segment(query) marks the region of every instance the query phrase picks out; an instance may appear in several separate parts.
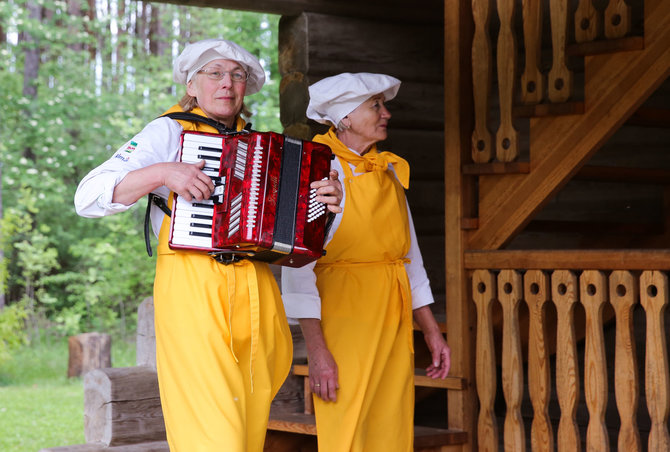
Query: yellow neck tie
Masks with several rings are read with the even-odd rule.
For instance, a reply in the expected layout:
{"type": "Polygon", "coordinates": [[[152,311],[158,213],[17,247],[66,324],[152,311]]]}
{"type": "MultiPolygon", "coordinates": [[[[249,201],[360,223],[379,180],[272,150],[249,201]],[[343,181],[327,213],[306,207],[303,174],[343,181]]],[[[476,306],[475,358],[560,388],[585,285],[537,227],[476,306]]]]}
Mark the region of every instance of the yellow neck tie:
{"type": "Polygon", "coordinates": [[[355,171],[358,173],[377,171],[387,171],[389,163],[392,165],[398,179],[404,188],[407,189],[409,185],[409,163],[404,159],[390,152],[378,152],[375,144],[364,155],[360,155],[352,151],[343,144],[337,137],[333,128],[331,128],[326,135],[329,137],[328,143],[334,154],[351,164],[355,165],[355,171]]]}

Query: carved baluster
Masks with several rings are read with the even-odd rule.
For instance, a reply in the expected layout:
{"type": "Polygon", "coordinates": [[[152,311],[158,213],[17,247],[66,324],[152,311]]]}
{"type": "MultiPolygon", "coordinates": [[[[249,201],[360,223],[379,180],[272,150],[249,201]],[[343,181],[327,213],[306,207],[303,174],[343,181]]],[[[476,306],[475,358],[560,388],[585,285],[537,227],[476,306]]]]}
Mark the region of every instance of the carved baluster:
{"type": "Polygon", "coordinates": [[[588,451],[609,451],[609,442],[605,419],[605,413],[607,402],[607,375],[602,313],[607,299],[607,282],[604,273],[592,270],[583,272],[580,279],[580,287],[581,301],[585,309],[586,319],[586,338],[584,368],[585,397],[589,413],[589,421],[587,430],[586,447],[588,451]]]}
{"type": "Polygon", "coordinates": [[[548,76],[548,97],[551,102],[565,102],[572,96],[572,72],[567,68],[566,61],[567,26],[568,22],[568,0],[550,0],[550,10],[552,41],[552,54],[553,52],[552,67],[548,76]]]}
{"type": "Polygon", "coordinates": [[[500,22],[500,30],[497,45],[497,68],[500,105],[500,118],[501,122],[496,137],[496,155],[499,161],[507,162],[515,160],[518,155],[518,149],[517,132],[513,125],[512,114],[516,68],[516,41],[513,26],[515,4],[514,0],[497,0],[497,5],[500,22]]]}
{"type": "Polygon", "coordinates": [[[543,75],[540,70],[542,26],[542,9],[540,0],[523,0],[523,20],[525,56],[525,68],[521,80],[521,95],[523,104],[536,104],[541,102],[544,90],[544,82],[543,75]]]}
{"type": "Polygon", "coordinates": [[[561,414],[558,430],[558,439],[557,443],[559,452],[579,452],[581,448],[580,436],[576,420],[576,409],[579,399],[579,374],[576,350],[576,339],[574,323],[574,310],[578,297],[578,286],[576,274],[566,270],[558,270],[553,272],[551,279],[552,289],[552,298],[557,310],[557,334],[556,385],[561,414]]]}
{"type": "Polygon", "coordinates": [[[525,452],[525,437],[523,420],[521,414],[521,403],[524,389],[523,374],[523,361],[521,346],[518,312],[523,290],[521,277],[520,273],[513,270],[502,270],[498,277],[498,298],[502,306],[503,314],[502,374],[502,383],[507,409],[504,425],[504,442],[506,451],[515,452],[525,452]]]}
{"type": "Polygon", "coordinates": [[[628,271],[613,271],[609,278],[610,300],[614,308],[616,317],[615,366],[614,378],[616,399],[621,425],[618,438],[618,451],[637,452],[641,451],[641,442],[636,417],[639,393],[639,384],[635,344],[633,338],[633,310],[638,298],[638,288],[637,279],[628,271]]]}
{"type": "Polygon", "coordinates": [[[488,126],[488,121],[490,106],[491,78],[492,70],[492,61],[490,49],[491,43],[489,32],[490,17],[488,0],[472,0],[472,5],[474,24],[474,33],[472,51],[473,85],[474,115],[474,131],[472,137],[472,160],[477,163],[487,163],[492,159],[493,153],[491,144],[492,136],[488,126]]]}
{"type": "Polygon", "coordinates": [[[547,348],[547,337],[545,327],[545,317],[544,310],[550,296],[549,276],[541,270],[529,270],[524,274],[525,299],[528,304],[529,312],[528,367],[529,391],[534,413],[531,429],[531,448],[533,452],[543,451],[550,452],[554,450],[553,432],[548,412],[549,399],[551,388],[549,354],[547,348]]]}
{"type": "Polygon", "coordinates": [[[669,372],[664,320],[664,314],[668,301],[668,279],[666,275],[657,271],[644,271],[640,278],[640,300],[646,312],[646,323],[647,327],[645,369],[645,391],[647,404],[651,421],[651,429],[648,441],[648,451],[670,451],[670,438],[667,427],[668,417],[670,409],[669,372]]]}
{"type": "Polygon", "coordinates": [[[477,313],[476,356],[476,383],[480,406],[478,421],[478,437],[479,451],[497,452],[498,442],[498,434],[497,423],[494,408],[494,403],[496,391],[496,364],[492,320],[492,305],[496,296],[496,281],[492,272],[485,270],[475,270],[472,278],[473,290],[473,298],[476,305],[477,313]]]}
{"type": "Polygon", "coordinates": [[[625,36],[630,32],[631,26],[631,9],[624,0],[609,0],[609,4],[605,12],[604,28],[605,32],[605,37],[609,39],[620,38],[625,36]]]}
{"type": "Polygon", "coordinates": [[[592,41],[598,36],[599,20],[597,12],[592,3],[592,0],[580,0],[575,15],[575,38],[577,42],[585,42],[592,41]]]}

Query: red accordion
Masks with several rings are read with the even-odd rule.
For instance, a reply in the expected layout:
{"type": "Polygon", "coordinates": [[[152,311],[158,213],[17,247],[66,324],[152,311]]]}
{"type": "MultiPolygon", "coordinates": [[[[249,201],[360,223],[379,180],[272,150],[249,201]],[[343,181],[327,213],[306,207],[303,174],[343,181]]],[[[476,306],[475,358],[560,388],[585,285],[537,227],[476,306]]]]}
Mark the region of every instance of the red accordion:
{"type": "Polygon", "coordinates": [[[329,147],[319,143],[300,140],[272,132],[255,132],[224,135],[185,131],[181,138],[181,162],[195,163],[206,160],[204,172],[211,177],[215,185],[215,190],[210,200],[190,202],[175,194],[171,223],[169,244],[171,248],[203,250],[225,262],[234,257],[246,257],[286,266],[300,267],[322,256],[328,215],[325,204],[315,201],[316,190],[310,188],[311,182],[328,178],[333,155],[329,147]]]}

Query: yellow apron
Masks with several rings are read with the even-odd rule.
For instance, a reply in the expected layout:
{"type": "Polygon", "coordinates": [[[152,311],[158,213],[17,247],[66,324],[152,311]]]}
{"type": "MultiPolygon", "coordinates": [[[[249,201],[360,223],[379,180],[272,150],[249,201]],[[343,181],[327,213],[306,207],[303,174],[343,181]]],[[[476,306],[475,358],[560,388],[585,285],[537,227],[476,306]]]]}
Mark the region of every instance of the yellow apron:
{"type": "MultiPolygon", "coordinates": [[[[171,452],[261,452],[263,448],[271,401],[281,386],[289,370],[292,357],[291,337],[277,285],[267,264],[245,260],[231,265],[220,264],[203,252],[173,250],[168,247],[169,219],[166,215],[159,236],[154,293],[157,359],[157,366],[162,408],[171,452]]],[[[186,130],[217,132],[207,125],[180,121],[186,130]]],[[[168,111],[182,111],[177,106],[168,111]]],[[[245,124],[239,119],[238,128],[245,124]]],[[[195,113],[204,114],[196,108],[195,113]]]]}
{"type": "MultiPolygon", "coordinates": [[[[410,243],[408,220],[404,190],[392,171],[387,171],[386,158],[375,168],[368,166],[372,171],[355,176],[346,160],[357,163],[363,159],[349,151],[335,136],[332,130],[328,134],[315,137],[315,141],[327,143],[342,162],[346,197],[342,221],[327,248],[327,253],[316,265],[317,284],[322,301],[322,326],[326,342],[338,366],[339,386],[336,403],[315,399],[319,452],[410,452],[413,447],[414,388],[413,383],[414,358],[412,345],[411,292],[404,264],[410,243]]],[[[400,158],[389,153],[378,154],[375,148],[358,168],[363,169],[369,161],[381,156],[400,158]]]]}

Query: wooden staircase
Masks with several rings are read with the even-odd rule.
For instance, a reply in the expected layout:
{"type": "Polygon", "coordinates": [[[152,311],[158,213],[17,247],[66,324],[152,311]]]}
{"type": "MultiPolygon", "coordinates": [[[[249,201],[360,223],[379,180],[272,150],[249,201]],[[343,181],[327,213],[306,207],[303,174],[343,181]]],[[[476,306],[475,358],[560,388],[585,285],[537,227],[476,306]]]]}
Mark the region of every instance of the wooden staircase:
{"type": "MultiPolygon", "coordinates": [[[[473,139],[473,159],[476,163],[464,165],[463,172],[478,177],[479,198],[476,217],[465,218],[464,227],[468,230],[468,249],[501,249],[533,219],[534,215],[574,176],[606,177],[607,169],[600,171],[584,166],[588,161],[615,132],[628,121],[647,119],[647,124],[656,121],[665,126],[666,111],[639,110],[641,105],[670,75],[670,3],[658,0],[649,0],[644,3],[644,36],[626,36],[608,40],[588,40],[566,46],[566,57],[583,57],[583,101],[541,103],[531,99],[528,104],[508,105],[504,98],[525,98],[514,94],[500,95],[500,133],[512,136],[511,143],[521,142],[517,131],[509,126],[521,116],[530,116],[528,136],[529,161],[519,161],[518,151],[512,152],[499,144],[496,157],[490,149],[491,162],[482,157],[481,143],[494,143],[492,134],[484,139],[488,129],[480,123],[488,117],[476,112],[473,139]]],[[[498,43],[498,68],[502,61],[514,61],[514,50],[507,50],[498,43]]],[[[513,83],[498,79],[499,93],[515,89],[513,83]]],[[[482,78],[474,75],[475,107],[477,112],[477,90],[486,92],[488,88],[476,85],[482,78]]],[[[631,178],[632,169],[622,169],[617,173],[610,172],[609,177],[617,179],[624,171],[631,178]]],[[[610,0],[610,8],[621,7],[623,2],[610,0]]],[[[546,76],[550,85],[555,76],[550,72],[546,76]]],[[[476,39],[472,59],[478,56],[476,39]]],[[[483,64],[473,60],[473,68],[480,68],[483,64]]],[[[551,11],[553,24],[559,12],[551,11]]],[[[537,64],[528,55],[525,62],[537,64]]],[[[479,102],[487,109],[489,100],[479,102]]],[[[565,43],[567,38],[560,40],[554,36],[554,41],[565,43]]],[[[638,177],[643,178],[647,175],[643,170],[638,177]]],[[[545,80],[541,73],[536,80],[545,80]]],[[[535,86],[542,86],[546,83],[537,82],[535,86]]],[[[551,90],[548,95],[551,102],[551,90]]]]}

